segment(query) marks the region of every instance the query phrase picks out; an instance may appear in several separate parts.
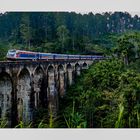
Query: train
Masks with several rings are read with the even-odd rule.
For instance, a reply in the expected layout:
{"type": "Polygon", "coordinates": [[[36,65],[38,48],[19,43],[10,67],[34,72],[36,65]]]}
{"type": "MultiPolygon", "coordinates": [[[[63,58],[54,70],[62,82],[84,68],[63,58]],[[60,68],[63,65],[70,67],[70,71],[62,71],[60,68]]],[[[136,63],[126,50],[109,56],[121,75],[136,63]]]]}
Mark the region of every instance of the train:
{"type": "Polygon", "coordinates": [[[35,60],[33,61],[37,60],[35,61],[40,60],[78,60],[82,59],[83,60],[98,60],[106,58],[102,55],[76,55],[64,54],[48,53],[35,52],[22,50],[11,49],[13,50],[8,50],[7,54],[6,56],[7,60],[35,60]]]}

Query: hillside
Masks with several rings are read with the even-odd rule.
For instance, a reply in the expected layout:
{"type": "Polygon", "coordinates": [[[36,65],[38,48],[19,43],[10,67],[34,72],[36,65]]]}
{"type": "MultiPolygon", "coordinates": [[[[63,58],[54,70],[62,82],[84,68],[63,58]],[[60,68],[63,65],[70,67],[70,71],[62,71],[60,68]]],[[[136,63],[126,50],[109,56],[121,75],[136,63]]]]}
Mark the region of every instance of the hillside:
{"type": "MultiPolygon", "coordinates": [[[[8,49],[15,48],[27,50],[32,50],[44,52],[66,53],[75,54],[89,54],[104,53],[108,52],[108,49],[115,46],[114,41],[111,40],[116,38],[113,36],[118,36],[123,33],[129,31],[135,30],[140,31],[140,18],[136,14],[133,18],[129,13],[118,12],[110,13],[95,14],[91,13],[85,14],[79,14],[72,12],[71,13],[67,12],[7,12],[0,15],[0,40],[1,44],[0,49],[5,54],[8,49]]],[[[3,54],[1,57],[3,58],[3,54]]]]}

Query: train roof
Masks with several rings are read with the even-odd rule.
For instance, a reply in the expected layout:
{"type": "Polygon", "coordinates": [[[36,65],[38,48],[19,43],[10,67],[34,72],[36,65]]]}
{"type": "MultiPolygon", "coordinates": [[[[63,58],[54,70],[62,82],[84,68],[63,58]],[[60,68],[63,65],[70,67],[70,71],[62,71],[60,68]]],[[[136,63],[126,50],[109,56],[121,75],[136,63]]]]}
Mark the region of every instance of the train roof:
{"type": "MultiPolygon", "coordinates": [[[[23,52],[27,52],[30,53],[28,52],[33,53],[38,53],[47,54],[44,52],[36,52],[32,51],[20,50],[16,49],[12,49],[7,51],[14,51],[23,52]]],[[[51,53],[46,53],[49,54],[53,54],[51,53]]]]}

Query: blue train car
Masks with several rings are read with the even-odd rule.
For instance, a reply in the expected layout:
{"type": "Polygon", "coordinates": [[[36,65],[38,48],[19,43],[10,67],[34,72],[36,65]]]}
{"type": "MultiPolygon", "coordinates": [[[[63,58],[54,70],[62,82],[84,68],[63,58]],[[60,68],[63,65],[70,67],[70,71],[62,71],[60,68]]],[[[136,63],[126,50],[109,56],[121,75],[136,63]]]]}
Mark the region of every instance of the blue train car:
{"type": "Polygon", "coordinates": [[[79,59],[80,59],[80,55],[69,55],[69,59],[74,59],[72,60],[79,59]]]}
{"type": "Polygon", "coordinates": [[[64,54],[54,54],[55,58],[55,59],[60,60],[67,60],[68,59],[68,55],[64,54]]]}
{"type": "Polygon", "coordinates": [[[54,59],[54,55],[50,53],[38,53],[38,58],[37,59],[45,60],[49,60],[54,59]]]}

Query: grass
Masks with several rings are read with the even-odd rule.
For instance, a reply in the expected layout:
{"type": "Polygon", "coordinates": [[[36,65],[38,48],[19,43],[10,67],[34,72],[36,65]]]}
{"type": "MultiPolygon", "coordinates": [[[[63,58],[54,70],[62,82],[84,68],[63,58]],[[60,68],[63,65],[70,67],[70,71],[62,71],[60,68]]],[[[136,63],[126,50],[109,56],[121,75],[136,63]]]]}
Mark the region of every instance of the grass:
{"type": "Polygon", "coordinates": [[[73,105],[72,110],[67,113],[67,115],[63,114],[66,124],[68,128],[86,128],[87,124],[86,121],[85,121],[83,116],[81,116],[83,115],[78,112],[75,112],[75,101],[73,101],[73,105]]]}
{"type": "Polygon", "coordinates": [[[120,104],[119,105],[119,111],[118,120],[116,121],[115,128],[119,128],[124,127],[122,125],[123,119],[122,121],[124,109],[124,107],[122,103],[120,104]]]}
{"type": "Polygon", "coordinates": [[[0,119],[0,128],[6,128],[8,124],[8,121],[5,119],[0,119]]]}

